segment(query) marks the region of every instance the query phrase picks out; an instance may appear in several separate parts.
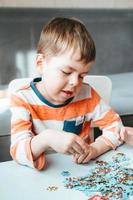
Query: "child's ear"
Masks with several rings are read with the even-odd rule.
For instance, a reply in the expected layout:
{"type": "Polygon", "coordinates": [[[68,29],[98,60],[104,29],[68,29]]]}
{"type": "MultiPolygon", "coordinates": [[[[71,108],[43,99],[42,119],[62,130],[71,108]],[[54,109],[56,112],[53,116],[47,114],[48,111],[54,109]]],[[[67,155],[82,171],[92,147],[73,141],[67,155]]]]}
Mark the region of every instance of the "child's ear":
{"type": "Polygon", "coordinates": [[[44,58],[42,54],[37,54],[36,59],[36,64],[37,70],[40,75],[42,74],[43,68],[44,58]]]}

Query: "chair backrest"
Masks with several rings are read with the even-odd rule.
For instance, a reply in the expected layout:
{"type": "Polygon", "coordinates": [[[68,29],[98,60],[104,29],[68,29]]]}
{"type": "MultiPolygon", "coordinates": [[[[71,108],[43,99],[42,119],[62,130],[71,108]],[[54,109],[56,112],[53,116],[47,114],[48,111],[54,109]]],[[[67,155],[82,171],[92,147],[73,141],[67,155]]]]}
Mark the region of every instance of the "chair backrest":
{"type": "MultiPolygon", "coordinates": [[[[110,100],[112,88],[112,82],[110,78],[106,76],[94,75],[87,75],[86,77],[85,75],[84,82],[88,84],[96,90],[97,92],[108,105],[110,100]]],[[[92,131],[91,129],[90,137],[91,141],[94,141],[94,138],[98,136],[95,135],[94,127],[97,127],[92,123],[91,122],[92,131]]]]}
{"type": "Polygon", "coordinates": [[[84,82],[88,84],[96,90],[97,92],[103,99],[106,103],[109,103],[111,95],[112,89],[112,82],[110,78],[106,76],[94,75],[87,75],[86,77],[85,75],[84,82]]]}

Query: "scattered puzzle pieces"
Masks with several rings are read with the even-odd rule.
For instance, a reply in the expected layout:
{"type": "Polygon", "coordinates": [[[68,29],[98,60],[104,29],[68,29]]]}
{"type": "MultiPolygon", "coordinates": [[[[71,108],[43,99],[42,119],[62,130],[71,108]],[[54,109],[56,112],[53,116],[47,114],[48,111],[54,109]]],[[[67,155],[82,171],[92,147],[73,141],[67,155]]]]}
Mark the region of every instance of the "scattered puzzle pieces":
{"type": "Polygon", "coordinates": [[[47,190],[51,192],[51,191],[55,191],[59,188],[56,186],[49,186],[48,185],[47,190]]]}
{"type": "Polygon", "coordinates": [[[126,157],[124,153],[118,153],[116,154],[112,157],[112,159],[113,161],[118,163],[126,161],[129,161],[129,158],[127,156],[126,157]]]}

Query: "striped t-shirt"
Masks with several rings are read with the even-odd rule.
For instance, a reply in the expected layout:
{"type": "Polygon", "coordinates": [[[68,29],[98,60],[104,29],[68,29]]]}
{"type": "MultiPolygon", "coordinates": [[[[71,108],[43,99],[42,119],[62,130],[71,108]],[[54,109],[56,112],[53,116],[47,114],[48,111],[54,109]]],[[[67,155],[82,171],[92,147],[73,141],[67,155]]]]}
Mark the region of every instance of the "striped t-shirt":
{"type": "MultiPolygon", "coordinates": [[[[101,98],[96,91],[87,84],[83,84],[82,88],[80,92],[76,97],[69,99],[63,104],[55,105],[47,101],[42,95],[36,87],[36,83],[42,79],[36,78],[30,83],[11,94],[11,110],[12,114],[11,125],[11,149],[10,151],[13,159],[17,161],[18,163],[36,168],[39,170],[43,169],[45,165],[45,157],[44,153],[40,155],[34,162],[31,147],[31,142],[32,138],[43,131],[44,133],[46,129],[61,130],[74,133],[82,137],[86,137],[90,132],[92,123],[99,127],[102,131],[101,139],[108,145],[113,148],[119,146],[120,142],[114,132],[116,128],[122,126],[122,123],[118,114],[113,111],[101,98]]],[[[88,136],[88,143],[92,142],[91,141],[88,136]]]]}

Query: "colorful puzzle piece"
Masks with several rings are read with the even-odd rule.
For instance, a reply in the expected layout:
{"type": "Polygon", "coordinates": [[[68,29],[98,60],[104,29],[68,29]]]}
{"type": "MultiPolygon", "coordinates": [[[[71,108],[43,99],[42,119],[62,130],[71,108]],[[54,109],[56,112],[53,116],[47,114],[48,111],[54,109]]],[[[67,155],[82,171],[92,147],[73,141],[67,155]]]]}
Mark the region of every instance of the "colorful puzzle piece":
{"type": "Polygon", "coordinates": [[[62,171],[61,175],[64,176],[70,176],[71,175],[69,171],[62,171]]]}
{"type": "Polygon", "coordinates": [[[51,191],[55,191],[59,188],[56,186],[48,186],[47,189],[48,191],[53,192],[51,191]]]}

